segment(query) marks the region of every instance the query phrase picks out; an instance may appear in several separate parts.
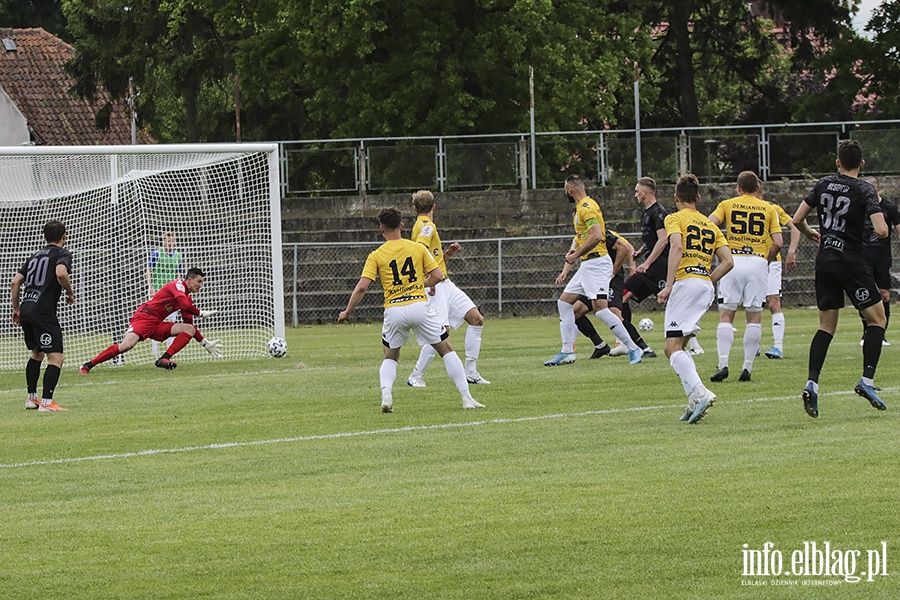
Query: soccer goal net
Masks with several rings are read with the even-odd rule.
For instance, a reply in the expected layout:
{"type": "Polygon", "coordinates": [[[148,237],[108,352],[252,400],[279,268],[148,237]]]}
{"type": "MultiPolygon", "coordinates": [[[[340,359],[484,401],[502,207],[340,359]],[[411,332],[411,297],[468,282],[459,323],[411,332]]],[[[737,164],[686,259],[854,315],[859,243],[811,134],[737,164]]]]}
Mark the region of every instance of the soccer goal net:
{"type": "MultiPolygon", "coordinates": [[[[47,221],[57,219],[66,224],[68,248],[73,256],[72,280],[76,298],[74,306],[61,301],[58,312],[63,332],[67,368],[76,368],[122,337],[135,310],[155,292],[163,266],[181,279],[189,267],[199,267],[206,276],[204,286],[193,298],[199,308],[219,313],[195,322],[206,338],[221,340],[225,359],[266,357],[266,343],[273,335],[284,336],[283,282],[277,145],[251,145],[221,145],[1,148],[0,158],[0,260],[9,282],[28,256],[45,245],[42,230],[47,221]]],[[[7,318],[0,327],[0,369],[22,369],[28,356],[20,329],[7,318]]],[[[130,364],[150,363],[156,359],[151,342],[143,342],[119,359],[130,364]]],[[[211,360],[200,344],[191,343],[177,355],[179,361],[211,360]]]]}

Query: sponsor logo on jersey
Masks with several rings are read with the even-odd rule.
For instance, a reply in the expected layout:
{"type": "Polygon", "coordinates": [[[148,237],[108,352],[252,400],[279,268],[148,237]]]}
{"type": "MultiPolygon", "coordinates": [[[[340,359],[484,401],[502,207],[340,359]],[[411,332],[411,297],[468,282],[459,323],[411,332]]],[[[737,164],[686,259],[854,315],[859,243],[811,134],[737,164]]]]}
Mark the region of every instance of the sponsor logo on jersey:
{"type": "Polygon", "coordinates": [[[420,232],[420,236],[424,236],[426,237],[431,236],[431,235],[434,231],[434,227],[431,225],[424,225],[420,232]]]}
{"type": "Polygon", "coordinates": [[[844,240],[836,237],[830,236],[826,236],[822,241],[822,246],[839,252],[844,252],[844,240]]]}
{"type": "Polygon", "coordinates": [[[185,288],[182,281],[177,281],[175,286],[177,290],[183,292],[185,291],[185,288]]]}

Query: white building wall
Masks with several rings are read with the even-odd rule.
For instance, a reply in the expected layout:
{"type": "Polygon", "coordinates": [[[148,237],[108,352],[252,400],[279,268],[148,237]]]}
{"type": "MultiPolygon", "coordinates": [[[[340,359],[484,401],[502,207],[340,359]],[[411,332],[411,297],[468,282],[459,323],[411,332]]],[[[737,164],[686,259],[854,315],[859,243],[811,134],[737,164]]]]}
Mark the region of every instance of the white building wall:
{"type": "Polygon", "coordinates": [[[0,146],[14,146],[26,144],[30,142],[30,137],[26,120],[13,101],[0,86],[0,146]]]}

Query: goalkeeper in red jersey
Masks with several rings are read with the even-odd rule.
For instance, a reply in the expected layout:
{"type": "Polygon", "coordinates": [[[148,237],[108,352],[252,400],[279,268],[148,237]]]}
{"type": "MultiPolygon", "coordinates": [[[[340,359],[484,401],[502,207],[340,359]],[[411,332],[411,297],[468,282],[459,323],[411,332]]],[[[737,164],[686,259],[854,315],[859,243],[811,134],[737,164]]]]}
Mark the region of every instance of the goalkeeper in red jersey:
{"type": "Polygon", "coordinates": [[[155,366],[168,370],[175,369],[177,365],[171,358],[194,338],[214,357],[221,357],[219,340],[206,340],[193,323],[194,318],[205,314],[194,305],[191,295],[201,289],[205,276],[199,268],[190,268],[184,280],[175,280],[166,284],[147,301],[140,305],[133,315],[122,342],[110,346],[91,360],[83,364],[80,370],[80,374],[88,374],[93,367],[128,351],[140,341],[146,339],[161,341],[174,336],[174,340],[163,355],[155,362],[155,366]],[[177,323],[164,320],[175,311],[180,311],[183,322],[177,323]]]}

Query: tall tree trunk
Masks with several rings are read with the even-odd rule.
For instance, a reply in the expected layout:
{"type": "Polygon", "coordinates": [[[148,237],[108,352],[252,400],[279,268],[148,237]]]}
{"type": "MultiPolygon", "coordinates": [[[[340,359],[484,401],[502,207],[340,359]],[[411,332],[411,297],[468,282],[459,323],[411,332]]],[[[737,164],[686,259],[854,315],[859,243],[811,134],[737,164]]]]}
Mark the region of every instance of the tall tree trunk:
{"type": "Polygon", "coordinates": [[[689,0],[675,0],[670,10],[669,28],[674,37],[676,54],[675,61],[676,83],[678,94],[678,103],[684,126],[692,127],[699,126],[699,112],[696,94],[693,61],[693,49],[691,45],[691,35],[689,24],[693,2],[689,0]]]}

